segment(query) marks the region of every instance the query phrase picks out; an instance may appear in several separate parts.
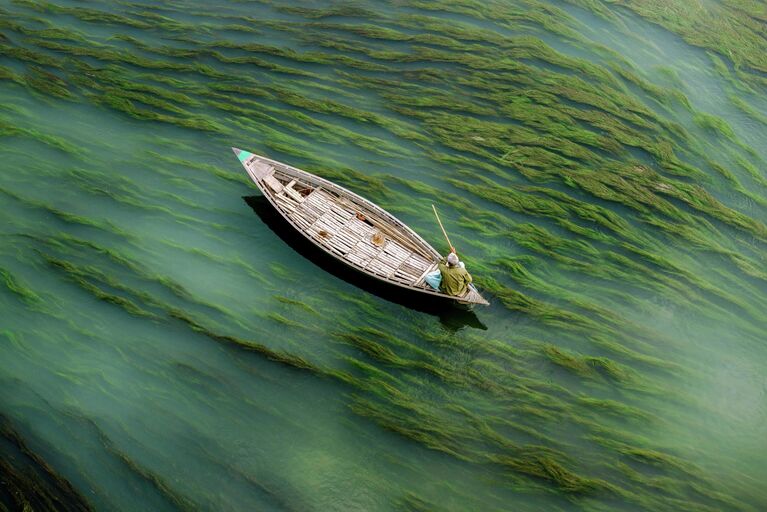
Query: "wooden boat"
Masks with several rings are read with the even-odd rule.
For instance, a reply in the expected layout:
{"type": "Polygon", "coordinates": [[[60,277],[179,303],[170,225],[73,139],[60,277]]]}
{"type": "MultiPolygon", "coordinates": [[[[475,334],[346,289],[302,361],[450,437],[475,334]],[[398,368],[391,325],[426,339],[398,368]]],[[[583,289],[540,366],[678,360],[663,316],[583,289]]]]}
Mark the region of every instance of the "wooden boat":
{"type": "Polygon", "coordinates": [[[318,247],[338,260],[355,269],[387,283],[438,299],[444,299],[467,305],[489,304],[472,285],[463,297],[452,296],[434,289],[424,281],[427,274],[437,269],[441,255],[418,235],[395,217],[371,202],[340,186],[310,173],[273,160],[238,149],[232,148],[252,180],[276,210],[300,233],[318,247]]]}

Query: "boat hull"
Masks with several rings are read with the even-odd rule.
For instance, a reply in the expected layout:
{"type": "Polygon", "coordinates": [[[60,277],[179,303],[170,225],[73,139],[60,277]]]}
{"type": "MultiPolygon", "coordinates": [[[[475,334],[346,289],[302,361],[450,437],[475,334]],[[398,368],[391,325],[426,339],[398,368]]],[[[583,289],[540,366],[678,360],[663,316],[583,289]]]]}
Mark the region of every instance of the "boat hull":
{"type": "Polygon", "coordinates": [[[311,244],[329,256],[353,271],[396,289],[401,293],[407,292],[434,303],[448,303],[470,307],[476,304],[488,304],[474,288],[463,297],[455,297],[433,289],[424,282],[425,274],[436,269],[440,256],[438,252],[407,226],[390,214],[373,203],[342,187],[320,177],[277,161],[232,148],[253,181],[273,208],[291,227],[311,244]]]}

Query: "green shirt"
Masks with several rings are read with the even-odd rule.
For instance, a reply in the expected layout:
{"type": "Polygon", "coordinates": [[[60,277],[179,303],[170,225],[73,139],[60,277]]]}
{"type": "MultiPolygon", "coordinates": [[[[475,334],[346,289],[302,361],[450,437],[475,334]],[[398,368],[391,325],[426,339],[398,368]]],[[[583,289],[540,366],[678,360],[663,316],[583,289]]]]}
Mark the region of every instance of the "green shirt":
{"type": "Polygon", "coordinates": [[[442,280],[440,286],[440,290],[452,296],[463,296],[467,291],[468,286],[472,281],[472,277],[464,268],[459,265],[451,268],[446,262],[444,258],[439,264],[439,269],[442,276],[442,280]]]}

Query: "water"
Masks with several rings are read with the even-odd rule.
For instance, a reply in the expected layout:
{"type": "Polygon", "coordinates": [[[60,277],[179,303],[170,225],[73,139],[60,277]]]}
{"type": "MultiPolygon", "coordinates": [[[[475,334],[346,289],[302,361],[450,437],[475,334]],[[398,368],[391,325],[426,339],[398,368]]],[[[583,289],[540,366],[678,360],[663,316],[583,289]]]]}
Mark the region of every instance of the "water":
{"type": "MultiPolygon", "coordinates": [[[[0,3],[0,154],[0,272],[0,463],[7,482],[17,474],[27,500],[49,493],[70,509],[132,510],[762,510],[767,503],[765,346],[767,199],[764,85],[751,78],[723,75],[704,49],[622,7],[605,18],[572,3],[502,2],[485,4],[298,4],[258,2],[87,3],[57,1],[53,3],[0,3]],[[469,315],[425,313],[318,265],[272,230],[230,146],[245,148],[321,174],[383,205],[443,250],[429,204],[438,204],[453,242],[492,304],[469,315]]],[[[0,503],[21,506],[0,486],[0,503]]]]}

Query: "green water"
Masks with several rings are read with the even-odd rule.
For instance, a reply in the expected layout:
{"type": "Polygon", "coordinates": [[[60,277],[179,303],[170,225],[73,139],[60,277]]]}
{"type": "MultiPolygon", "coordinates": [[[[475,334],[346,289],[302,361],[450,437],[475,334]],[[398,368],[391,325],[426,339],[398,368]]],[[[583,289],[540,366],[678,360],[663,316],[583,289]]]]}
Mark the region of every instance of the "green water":
{"type": "MultiPolygon", "coordinates": [[[[767,324],[767,80],[759,65],[758,28],[724,49],[648,11],[647,4],[576,1],[286,3],[265,1],[56,2],[0,1],[0,462],[0,510],[21,508],[7,490],[10,473],[27,482],[27,501],[42,487],[25,467],[58,480],[59,505],[107,510],[524,510],[764,510],[767,505],[767,350],[764,331],[767,324]],[[257,194],[229,147],[268,155],[336,181],[387,208],[441,250],[446,249],[430,210],[437,203],[453,242],[492,306],[476,310],[477,322],[420,312],[382,298],[327,272],[287,245],[243,199],[257,194]]],[[[711,1],[690,8],[692,21],[703,11],[736,26],[767,18],[759,4],[711,1]]]]}

